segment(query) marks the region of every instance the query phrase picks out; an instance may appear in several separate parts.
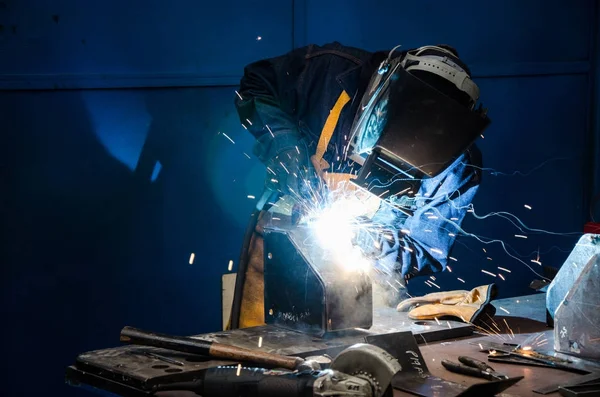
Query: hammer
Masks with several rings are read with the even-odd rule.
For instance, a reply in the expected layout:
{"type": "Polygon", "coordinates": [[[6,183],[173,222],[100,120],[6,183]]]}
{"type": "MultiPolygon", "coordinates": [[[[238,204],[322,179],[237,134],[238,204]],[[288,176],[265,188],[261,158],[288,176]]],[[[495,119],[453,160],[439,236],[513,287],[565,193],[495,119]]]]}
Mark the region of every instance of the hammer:
{"type": "Polygon", "coordinates": [[[176,336],[140,330],[132,327],[126,326],[121,330],[120,341],[131,344],[149,346],[168,349],[176,351],[200,355],[221,359],[246,362],[250,362],[271,367],[283,368],[291,370],[320,370],[320,364],[314,360],[306,360],[300,357],[287,356],[253,350],[220,343],[187,337],[176,336]]]}

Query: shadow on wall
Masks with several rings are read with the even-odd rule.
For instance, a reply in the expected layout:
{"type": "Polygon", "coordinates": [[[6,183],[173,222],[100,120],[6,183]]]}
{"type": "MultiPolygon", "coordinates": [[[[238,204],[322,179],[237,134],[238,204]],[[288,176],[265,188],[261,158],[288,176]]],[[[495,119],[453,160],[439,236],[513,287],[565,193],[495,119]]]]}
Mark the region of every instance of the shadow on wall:
{"type": "MultiPolygon", "coordinates": [[[[5,321],[4,340],[10,341],[4,352],[12,363],[4,375],[9,380],[7,394],[42,394],[80,395],[88,393],[64,385],[64,370],[80,352],[119,345],[118,333],[125,324],[180,335],[220,330],[220,275],[225,273],[229,259],[237,259],[244,226],[233,223],[215,197],[205,164],[214,137],[212,125],[198,114],[198,102],[208,101],[211,96],[189,88],[185,90],[106,91],[4,92],[0,97],[5,130],[1,156],[8,174],[2,180],[2,204],[4,236],[2,289],[5,321]],[[35,382],[31,382],[32,372],[28,369],[40,354],[45,358],[36,364],[35,382]],[[196,262],[191,266],[188,261],[191,252],[196,252],[196,262]],[[163,168],[157,173],[158,161],[163,168]]],[[[249,213],[252,202],[238,207],[240,212],[249,213]]]]}

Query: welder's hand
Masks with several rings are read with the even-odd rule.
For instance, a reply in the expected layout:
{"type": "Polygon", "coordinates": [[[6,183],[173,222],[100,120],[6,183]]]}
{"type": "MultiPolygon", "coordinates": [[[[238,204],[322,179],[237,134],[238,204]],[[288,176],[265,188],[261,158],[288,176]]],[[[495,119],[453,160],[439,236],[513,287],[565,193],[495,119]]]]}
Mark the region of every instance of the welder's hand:
{"type": "Polygon", "coordinates": [[[393,240],[392,231],[380,224],[366,218],[361,218],[357,220],[353,242],[354,245],[359,247],[364,255],[369,258],[376,259],[381,257],[385,252],[388,245],[385,241],[393,240]]]}
{"type": "Polygon", "coordinates": [[[295,198],[306,198],[310,193],[311,185],[313,181],[311,177],[311,170],[306,150],[301,149],[299,145],[298,147],[281,153],[267,163],[267,172],[266,187],[274,191],[278,191],[285,195],[289,195],[295,198]]]}

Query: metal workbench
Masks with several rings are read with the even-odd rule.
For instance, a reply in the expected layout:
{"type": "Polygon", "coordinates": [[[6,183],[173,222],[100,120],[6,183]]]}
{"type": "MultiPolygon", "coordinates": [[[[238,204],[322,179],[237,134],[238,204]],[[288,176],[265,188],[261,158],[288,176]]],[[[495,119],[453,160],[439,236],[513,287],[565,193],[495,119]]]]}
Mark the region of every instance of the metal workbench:
{"type": "MultiPolygon", "coordinates": [[[[421,351],[432,375],[466,385],[478,383],[481,379],[451,373],[443,368],[440,363],[442,359],[456,360],[458,355],[469,355],[485,361],[485,356],[472,342],[487,341],[519,343],[533,334],[544,332],[553,335],[546,325],[545,294],[536,294],[529,296],[492,301],[498,310],[495,318],[496,328],[493,336],[487,336],[480,330],[459,322],[411,321],[405,313],[399,313],[390,308],[378,309],[374,314],[374,326],[368,330],[357,330],[328,338],[320,338],[271,326],[266,326],[198,335],[203,339],[271,352],[305,357],[311,355],[325,353],[333,355],[352,344],[365,341],[366,336],[397,333],[410,330],[420,344],[421,351]]],[[[233,362],[209,360],[196,356],[148,347],[136,346],[121,346],[113,348],[84,353],[77,357],[76,363],[67,369],[67,381],[73,385],[97,388],[128,396],[146,396],[154,384],[186,380],[207,368],[233,362]],[[183,362],[185,366],[175,366],[148,356],[146,352],[155,352],[183,362]]],[[[510,376],[526,376],[523,380],[505,392],[504,396],[540,396],[531,391],[550,382],[567,381],[581,375],[553,369],[506,364],[492,363],[495,369],[510,376]]],[[[395,390],[395,396],[409,395],[395,390]]],[[[552,349],[551,343],[544,348],[552,349]]]]}

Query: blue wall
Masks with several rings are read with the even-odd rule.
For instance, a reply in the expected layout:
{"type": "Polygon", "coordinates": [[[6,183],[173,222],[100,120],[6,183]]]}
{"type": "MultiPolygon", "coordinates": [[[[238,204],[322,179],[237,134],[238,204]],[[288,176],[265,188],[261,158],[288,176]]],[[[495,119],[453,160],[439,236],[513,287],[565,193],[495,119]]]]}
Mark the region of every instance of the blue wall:
{"type": "MultiPolygon", "coordinates": [[[[473,237],[461,238],[453,254],[457,260],[451,273],[435,276],[441,288],[467,288],[496,280],[504,296],[523,294],[534,275],[526,266],[541,271],[533,259],[558,268],[569,252],[585,220],[593,183],[600,185],[592,155],[597,141],[599,107],[591,87],[596,66],[597,7],[594,1],[522,1],[442,3],[437,1],[401,2],[390,0],[287,0],[196,2],[120,1],[84,2],[71,0],[24,2],[0,0],[0,101],[3,243],[1,251],[4,337],[6,393],[76,395],[83,393],[63,385],[63,370],[79,352],[116,345],[120,328],[125,324],[183,335],[220,330],[220,278],[231,259],[237,261],[243,230],[254,202],[246,196],[259,194],[264,168],[250,155],[252,140],[239,124],[232,101],[244,64],[310,43],[340,42],[375,50],[401,44],[406,47],[441,42],[453,44],[474,70],[493,123],[480,142],[486,168],[483,184],[474,204],[476,216],[502,211],[513,213],[530,227],[555,233],[519,230],[505,218],[468,216],[464,229],[486,240],[504,241],[509,256],[499,243],[484,244],[473,237]],[[512,271],[503,280],[481,273],[480,268],[499,274],[498,265],[512,271]],[[197,255],[192,266],[188,263],[191,252],[197,255]]],[[[424,293],[434,291],[418,279],[415,288],[424,293]]]]}

